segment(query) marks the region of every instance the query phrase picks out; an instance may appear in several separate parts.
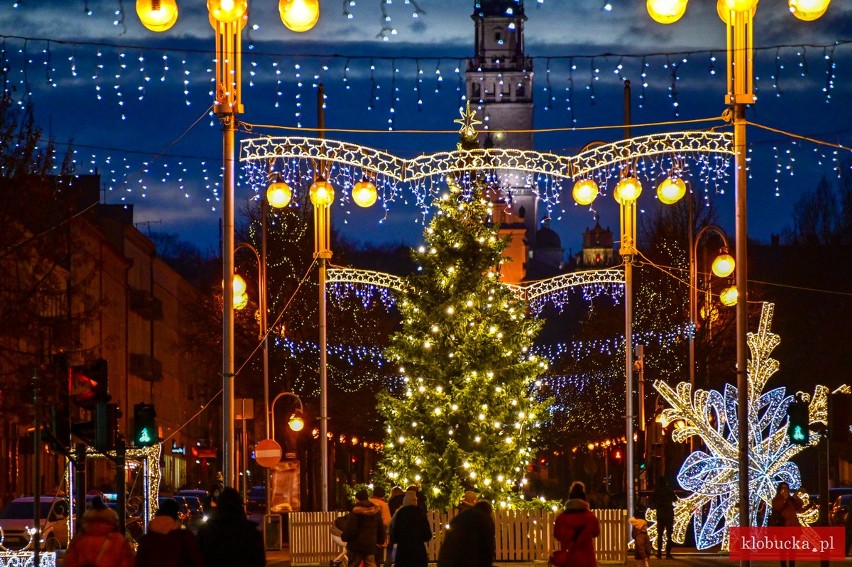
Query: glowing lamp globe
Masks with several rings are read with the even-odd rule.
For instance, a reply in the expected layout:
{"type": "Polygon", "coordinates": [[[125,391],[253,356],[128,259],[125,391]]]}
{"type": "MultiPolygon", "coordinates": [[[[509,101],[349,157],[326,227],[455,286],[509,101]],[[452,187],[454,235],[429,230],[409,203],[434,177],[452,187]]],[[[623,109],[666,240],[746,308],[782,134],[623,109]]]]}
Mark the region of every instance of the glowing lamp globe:
{"type": "Polygon", "coordinates": [[[207,0],[207,6],[210,17],[220,23],[229,23],[234,22],[246,15],[248,6],[247,0],[207,0]]]}
{"type": "Polygon", "coordinates": [[[728,11],[741,12],[749,11],[755,8],[759,0],[720,0],[721,8],[728,11]]]}
{"type": "Polygon", "coordinates": [[[319,0],[279,0],[279,11],[280,17],[284,25],[293,32],[305,32],[313,28],[319,20],[319,0]]]}
{"type": "MultiPolygon", "coordinates": [[[[732,25],[732,22],[730,20],[731,8],[729,8],[727,4],[727,0],[717,0],[717,14],[720,19],[727,25],[732,25]]],[[[757,6],[756,1],[751,9],[751,16],[753,17],[756,12],[757,6]]]]}
{"type": "Polygon", "coordinates": [[[596,182],[592,179],[583,179],[576,182],[574,185],[572,193],[575,202],[583,206],[589,205],[596,199],[599,190],[596,182]]]}
{"type": "Polygon", "coordinates": [[[686,194],[686,186],[682,178],[676,177],[668,177],[665,179],[658,185],[657,192],[658,199],[663,203],[667,205],[671,205],[679,201],[686,194]]]}
{"type": "Polygon", "coordinates": [[[797,18],[804,21],[813,21],[821,17],[827,10],[830,0],[789,0],[788,3],[791,13],[797,18]]]}
{"type": "Polygon", "coordinates": [[[711,269],[714,274],[719,277],[727,277],[731,275],[735,268],[735,262],[732,256],[728,254],[726,249],[722,249],[722,252],[713,261],[711,269]]]}
{"type": "Polygon", "coordinates": [[[356,204],[364,208],[372,206],[377,201],[377,190],[375,186],[371,181],[364,179],[354,185],[352,192],[352,197],[356,204]]]}
{"type": "Polygon", "coordinates": [[[233,306],[235,310],[242,310],[247,306],[248,302],[248,296],[245,294],[234,294],[233,299],[233,306]]]}
{"type": "Polygon", "coordinates": [[[304,427],[304,421],[301,412],[298,411],[291,415],[288,424],[292,431],[297,432],[301,431],[304,427]]]}
{"type": "Polygon", "coordinates": [[[241,295],[245,294],[247,288],[245,280],[239,275],[235,274],[233,280],[232,287],[234,296],[241,295]]]}
{"type": "Polygon", "coordinates": [[[333,203],[335,195],[334,189],[331,183],[320,177],[311,185],[309,193],[310,199],[314,206],[329,206],[333,203]]]}
{"type": "Polygon", "coordinates": [[[171,28],[176,22],[178,15],[178,8],[175,0],[137,0],[136,5],[136,11],[141,23],[148,29],[155,32],[163,32],[171,28]]]}
{"type": "Polygon", "coordinates": [[[292,191],[289,185],[280,179],[269,185],[266,195],[268,203],[275,208],[283,208],[287,206],[291,200],[292,196],[292,191]]]}
{"type": "Polygon", "coordinates": [[[722,304],[729,307],[736,305],[738,298],[738,292],[735,286],[731,286],[723,290],[720,294],[720,300],[722,304]]]}
{"type": "Polygon", "coordinates": [[[685,12],[687,4],[687,0],[647,0],[646,7],[651,18],[661,24],[670,24],[675,22],[681,18],[685,12]]]}
{"type": "Polygon", "coordinates": [[[640,182],[636,177],[630,176],[621,179],[616,187],[614,196],[619,204],[626,204],[636,201],[642,192],[642,187],[640,182]]]}

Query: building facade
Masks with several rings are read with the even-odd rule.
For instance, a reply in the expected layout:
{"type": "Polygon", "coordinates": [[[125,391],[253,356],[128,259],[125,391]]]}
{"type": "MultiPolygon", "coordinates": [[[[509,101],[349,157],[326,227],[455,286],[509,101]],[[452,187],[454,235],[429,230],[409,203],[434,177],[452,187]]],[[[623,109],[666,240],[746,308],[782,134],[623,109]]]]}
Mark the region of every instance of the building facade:
{"type": "MultiPolygon", "coordinates": [[[[68,368],[102,359],[107,360],[109,393],[120,412],[117,428],[130,445],[134,404],[155,402],[160,439],[166,439],[160,459],[163,473],[161,482],[166,490],[202,482],[199,466],[191,456],[191,448],[218,435],[216,413],[191,419],[215,392],[218,381],[218,344],[205,356],[187,333],[200,318],[201,293],[156,256],[155,245],[134,226],[132,206],[100,204],[100,178],[96,175],[54,178],[43,181],[42,213],[21,211],[13,233],[3,232],[4,250],[9,241],[23,243],[3,258],[1,281],[5,312],[13,302],[24,306],[27,297],[35,297],[32,308],[18,310],[18,331],[0,334],[0,372],[10,386],[0,398],[0,470],[0,498],[5,500],[22,494],[68,492],[65,479],[65,457],[55,442],[34,452],[31,431],[37,422],[64,441],[68,440],[61,421],[82,422],[95,416],[70,401],[68,368]],[[63,218],[43,232],[37,224],[52,206],[63,218]],[[34,459],[39,458],[39,479],[35,479],[34,459]]],[[[87,459],[88,488],[111,492],[115,487],[115,466],[105,458],[87,459]]],[[[130,466],[129,490],[135,465],[130,466]]]]}

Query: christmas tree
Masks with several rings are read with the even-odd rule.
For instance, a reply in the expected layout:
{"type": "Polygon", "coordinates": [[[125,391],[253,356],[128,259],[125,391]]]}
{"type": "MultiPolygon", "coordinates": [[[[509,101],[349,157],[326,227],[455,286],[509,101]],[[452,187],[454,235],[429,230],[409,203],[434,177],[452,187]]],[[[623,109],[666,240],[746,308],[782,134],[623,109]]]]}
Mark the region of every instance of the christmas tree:
{"type": "MultiPolygon", "coordinates": [[[[542,421],[546,419],[550,400],[539,400],[537,379],[547,364],[530,353],[541,324],[529,315],[526,302],[500,280],[499,271],[506,242],[498,236],[498,228],[490,222],[491,201],[485,197],[486,185],[472,173],[463,173],[456,179],[448,179],[448,191],[438,199],[436,214],[424,233],[426,244],[413,253],[419,271],[408,278],[397,302],[402,319],[401,330],[393,335],[387,354],[399,367],[402,380],[401,396],[384,393],[379,398],[379,410],[386,422],[385,452],[380,466],[385,475],[398,485],[421,484],[432,508],[445,509],[457,504],[465,490],[474,490],[507,506],[524,483],[524,474],[535,453],[531,447],[542,421]]],[[[463,113],[460,151],[477,146],[472,113],[463,113]]]]}

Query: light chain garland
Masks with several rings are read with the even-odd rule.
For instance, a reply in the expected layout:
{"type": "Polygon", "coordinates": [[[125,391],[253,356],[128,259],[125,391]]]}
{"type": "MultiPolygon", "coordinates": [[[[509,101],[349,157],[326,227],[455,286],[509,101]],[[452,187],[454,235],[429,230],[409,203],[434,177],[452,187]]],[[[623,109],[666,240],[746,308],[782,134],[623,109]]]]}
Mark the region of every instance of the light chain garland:
{"type": "MultiPolygon", "coordinates": [[[[588,177],[596,179],[604,192],[607,181],[620,179],[624,165],[630,163],[636,174],[654,180],[667,176],[675,168],[719,192],[733,153],[731,132],[685,131],[647,135],[600,145],[574,156],[566,156],[547,152],[494,148],[430,153],[407,159],[381,150],[343,141],[316,138],[259,136],[246,138],[240,142],[240,160],[248,164],[249,183],[258,193],[266,189],[271,166],[296,192],[308,186],[319,175],[347,190],[366,177],[374,181],[386,212],[390,203],[399,200],[408,202],[401,185],[408,185],[425,218],[431,209],[432,203],[444,190],[446,177],[477,171],[485,175],[485,181],[503,187],[507,184],[530,187],[541,200],[551,216],[559,206],[572,181],[588,177]]],[[[349,199],[345,191],[338,206],[345,207],[349,199]]],[[[503,195],[511,204],[511,191],[503,195]]]]}
{"type": "MultiPolygon", "coordinates": [[[[674,389],[658,379],[653,386],[671,407],[664,409],[661,415],[663,428],[680,421],[684,426],[673,429],[672,440],[682,442],[693,436],[699,437],[708,451],[694,450],[687,458],[677,476],[678,484],[692,494],[676,500],[673,540],[683,544],[690,518],[693,522],[696,546],[700,550],[720,545],[724,551],[729,547],[729,528],[739,525],[738,455],[740,442],[737,425],[737,387],[727,384],[722,392],[697,389],[693,395],[689,382],[682,382],[674,389]]],[[[787,482],[792,490],[801,486],[799,468],[790,460],[806,448],[790,443],[787,432],[787,408],[795,399],[781,387],[764,392],[767,381],[781,366],[770,355],[780,342],[779,335],[769,332],[775,305],[764,302],[757,333],[748,333],[747,340],[751,356],[748,362],[749,478],[749,525],[766,526],[773,499],[779,482],[787,482]]],[[[825,386],[817,385],[809,403],[809,424],[826,424],[828,391],[825,386]]],[[[798,514],[800,523],[807,526],[817,520],[818,509],[812,508],[798,514]]],[[[650,523],[649,536],[655,542],[656,526],[656,511],[650,509],[646,516],[650,523]]],[[[818,445],[821,435],[811,429],[809,446],[818,445]]]]}

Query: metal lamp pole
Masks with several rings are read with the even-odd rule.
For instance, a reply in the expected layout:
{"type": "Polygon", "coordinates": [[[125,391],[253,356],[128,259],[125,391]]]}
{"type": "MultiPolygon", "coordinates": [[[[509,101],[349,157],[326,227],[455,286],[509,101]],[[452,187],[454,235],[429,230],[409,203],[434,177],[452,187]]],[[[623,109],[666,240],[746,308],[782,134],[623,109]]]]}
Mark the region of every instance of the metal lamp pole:
{"type": "Polygon", "coordinates": [[[626,450],[626,475],[627,511],[634,510],[634,476],[633,465],[634,461],[633,438],[634,431],[633,420],[633,362],[632,358],[633,340],[632,334],[633,322],[633,282],[632,265],[636,250],[636,207],[635,198],[627,199],[622,196],[618,201],[620,206],[621,245],[619,250],[624,262],[625,294],[625,352],[626,398],[626,435],[627,439],[626,450]]]}
{"type": "Polygon", "coordinates": [[[226,486],[235,486],[234,408],[234,313],[233,298],[234,254],[234,232],[235,169],[236,165],[235,150],[235,133],[238,114],[244,111],[241,101],[241,44],[240,21],[222,22],[213,19],[216,25],[216,101],[213,108],[222,123],[223,137],[223,279],[224,283],[223,298],[223,364],[222,369],[223,391],[222,440],[223,477],[226,486]]]}
{"type": "Polygon", "coordinates": [[[747,308],[748,289],[747,232],[747,197],[746,124],[745,115],[746,105],[754,103],[756,99],[753,93],[753,10],[730,11],[726,22],[727,102],[731,108],[734,131],[733,139],[735,158],[735,229],[737,269],[735,279],[738,295],[736,307],[736,355],[738,440],[739,526],[750,526],[749,477],[749,422],[747,357],[748,353],[747,340],[748,313],[747,308]]]}
{"type": "Polygon", "coordinates": [[[695,330],[698,318],[698,275],[697,262],[698,248],[701,238],[709,232],[714,232],[719,235],[723,243],[724,253],[727,253],[728,243],[725,233],[721,228],[715,225],[707,225],[703,227],[693,236],[691,227],[690,231],[689,281],[689,299],[690,325],[692,329],[689,338],[689,380],[693,393],[695,389],[695,330]]]}

